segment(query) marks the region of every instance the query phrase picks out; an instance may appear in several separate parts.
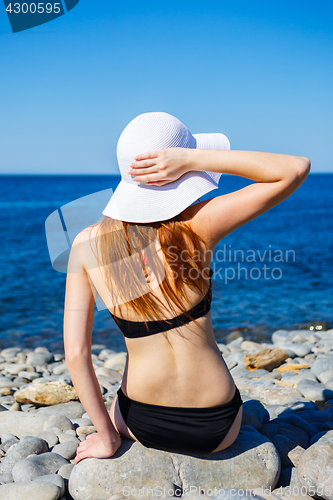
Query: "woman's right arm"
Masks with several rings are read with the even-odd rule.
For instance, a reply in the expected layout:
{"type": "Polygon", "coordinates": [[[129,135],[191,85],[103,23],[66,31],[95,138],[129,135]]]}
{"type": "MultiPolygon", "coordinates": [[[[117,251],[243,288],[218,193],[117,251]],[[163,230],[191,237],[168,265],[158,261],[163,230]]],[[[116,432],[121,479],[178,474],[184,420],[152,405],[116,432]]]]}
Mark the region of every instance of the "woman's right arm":
{"type": "Polygon", "coordinates": [[[192,214],[192,226],[205,240],[210,248],[214,248],[218,241],[237,228],[255,218],[281,202],[293,193],[305,180],[310,170],[310,162],[307,158],[288,155],[248,151],[203,150],[197,149],[171,148],[138,156],[133,164],[132,171],[138,182],[146,182],[161,185],[173,181],[189,171],[209,171],[230,174],[244,177],[257,182],[237,191],[191,206],[189,210],[192,214]]]}

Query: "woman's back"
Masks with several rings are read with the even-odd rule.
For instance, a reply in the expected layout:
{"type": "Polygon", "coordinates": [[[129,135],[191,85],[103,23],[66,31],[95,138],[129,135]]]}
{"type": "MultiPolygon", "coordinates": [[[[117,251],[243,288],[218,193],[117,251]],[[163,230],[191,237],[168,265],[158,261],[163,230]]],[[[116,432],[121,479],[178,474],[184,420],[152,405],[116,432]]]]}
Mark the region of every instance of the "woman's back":
{"type": "MultiPolygon", "coordinates": [[[[112,262],[107,266],[113,280],[106,285],[105,272],[96,257],[96,252],[90,249],[99,241],[100,226],[86,229],[85,239],[89,234],[89,245],[81,245],[81,257],[94,289],[117,322],[117,317],[132,322],[139,323],[141,334],[134,338],[125,337],[128,355],[123,381],[123,387],[130,398],[142,402],[167,406],[192,407],[206,407],[218,405],[230,400],[234,391],[234,384],[220,352],[215,342],[210,309],[207,305],[211,287],[210,275],[209,271],[212,252],[202,244],[195,249],[182,247],[181,257],[184,259],[183,264],[188,260],[191,250],[196,260],[200,259],[206,288],[202,292],[186,284],[185,266],[177,267],[178,271],[182,269],[186,301],[182,303],[183,309],[173,302],[171,309],[160,285],[166,274],[173,290],[177,294],[174,277],[175,271],[164,257],[158,237],[150,244],[150,256],[155,255],[146,262],[144,279],[149,287],[149,291],[157,300],[160,306],[160,313],[151,318],[137,313],[130,305],[131,289],[124,290],[124,281],[119,273],[119,261],[112,262]],[[172,318],[203,304],[203,315],[194,321],[188,321],[182,326],[149,335],[149,321],[172,318]],[[117,306],[128,301],[128,308],[121,307],[121,315],[117,306]],[[143,320],[148,320],[147,328],[143,320]],[[162,266],[157,265],[156,260],[160,262],[162,266]],[[158,270],[163,269],[163,274],[158,270]]],[[[179,218],[181,224],[196,224],[196,216],[192,209],[186,209],[179,218]]],[[[123,230],[122,224],[113,220],[113,230],[118,232],[123,230]]],[[[134,266],[140,273],[139,266],[134,266]]]]}

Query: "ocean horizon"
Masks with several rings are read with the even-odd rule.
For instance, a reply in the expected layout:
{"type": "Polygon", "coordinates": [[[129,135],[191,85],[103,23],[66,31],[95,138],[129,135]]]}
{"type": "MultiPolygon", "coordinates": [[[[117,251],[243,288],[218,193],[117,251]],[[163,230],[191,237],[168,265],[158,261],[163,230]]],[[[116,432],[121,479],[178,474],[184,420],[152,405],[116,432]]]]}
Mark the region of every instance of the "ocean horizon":
{"type": "MultiPolygon", "coordinates": [[[[333,173],[312,172],[301,187],[284,202],[224,238],[216,248],[212,265],[215,283],[212,306],[213,324],[217,341],[223,341],[226,334],[239,329],[245,338],[266,339],[277,329],[296,329],[317,322],[328,328],[333,326],[333,209],[332,205],[333,173]]],[[[0,280],[0,348],[19,346],[31,348],[41,345],[62,351],[62,324],[66,274],[52,267],[45,231],[45,222],[52,213],[58,213],[59,209],[84,197],[92,197],[104,191],[94,209],[101,215],[102,203],[109,190],[114,190],[120,179],[119,175],[43,174],[0,174],[0,234],[2,243],[0,280]]],[[[117,350],[125,350],[124,339],[107,310],[100,310],[96,306],[93,330],[93,343],[117,350]]],[[[219,189],[209,194],[205,198],[221,195],[244,187],[253,182],[236,176],[222,175],[219,189]]]]}

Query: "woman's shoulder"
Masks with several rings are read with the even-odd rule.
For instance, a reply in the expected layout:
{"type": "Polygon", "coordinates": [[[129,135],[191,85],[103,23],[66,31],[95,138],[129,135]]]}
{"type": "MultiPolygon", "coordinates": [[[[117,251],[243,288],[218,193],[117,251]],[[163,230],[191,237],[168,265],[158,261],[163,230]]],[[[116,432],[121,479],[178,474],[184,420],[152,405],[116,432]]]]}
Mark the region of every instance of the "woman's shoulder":
{"type": "Polygon", "coordinates": [[[88,241],[92,238],[94,238],[98,236],[99,229],[100,227],[100,223],[99,223],[92,225],[85,228],[78,233],[75,237],[73,241],[73,245],[77,244],[81,244],[88,241]]]}

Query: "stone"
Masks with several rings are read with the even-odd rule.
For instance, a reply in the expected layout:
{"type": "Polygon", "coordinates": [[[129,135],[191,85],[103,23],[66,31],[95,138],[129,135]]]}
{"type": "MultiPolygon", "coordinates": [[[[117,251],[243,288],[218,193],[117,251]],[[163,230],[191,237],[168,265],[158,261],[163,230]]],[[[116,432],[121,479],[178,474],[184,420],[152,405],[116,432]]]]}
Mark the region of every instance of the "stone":
{"type": "Polygon", "coordinates": [[[12,358],[16,356],[20,351],[21,349],[18,347],[14,347],[10,348],[6,348],[2,350],[1,351],[1,356],[7,359],[8,358],[12,358]]]}
{"type": "Polygon", "coordinates": [[[249,352],[251,351],[258,350],[258,351],[262,349],[262,344],[258,343],[254,341],[249,340],[246,340],[242,341],[240,346],[242,350],[249,351],[249,352]]]}
{"type": "Polygon", "coordinates": [[[319,414],[320,413],[316,410],[318,409],[316,403],[303,399],[300,401],[298,401],[289,405],[287,406],[289,407],[281,406],[276,409],[277,416],[278,415],[287,414],[302,411],[301,415],[304,420],[306,414],[307,415],[318,416],[319,414]],[[309,412],[311,413],[306,413],[309,412]]]}
{"type": "Polygon", "coordinates": [[[19,441],[19,439],[15,436],[13,434],[7,433],[8,434],[4,434],[2,438],[2,443],[0,447],[0,449],[7,453],[8,449],[14,444],[17,444],[19,441]]]}
{"type": "Polygon", "coordinates": [[[17,387],[17,386],[14,381],[9,378],[10,377],[1,376],[0,379],[0,388],[10,388],[17,387]]]}
{"type": "Polygon", "coordinates": [[[281,434],[287,437],[297,444],[303,448],[307,448],[309,444],[309,437],[307,433],[303,430],[302,429],[295,426],[284,421],[281,421],[279,425],[279,434],[281,434]]]}
{"type": "Polygon", "coordinates": [[[30,353],[27,355],[26,364],[37,366],[41,366],[45,364],[47,364],[53,361],[53,354],[49,352],[32,352],[34,353],[30,353]]]}
{"type": "Polygon", "coordinates": [[[254,488],[251,493],[256,495],[258,499],[259,498],[263,498],[265,500],[280,500],[280,497],[279,497],[272,492],[271,489],[267,489],[260,487],[256,488],[254,488]]]}
{"type": "MultiPolygon", "coordinates": [[[[321,440],[328,440],[332,441],[333,437],[333,430],[327,430],[329,431],[324,431],[324,435],[323,433],[320,433],[319,437],[318,435],[316,441],[317,442],[321,440]]],[[[311,444],[313,444],[312,442],[311,444]]]]}
{"type": "Polygon", "coordinates": [[[7,484],[7,483],[11,483],[13,482],[13,478],[11,473],[9,472],[7,473],[0,473],[0,485],[7,484]]]}
{"type": "Polygon", "coordinates": [[[71,420],[75,427],[78,427],[89,426],[93,425],[91,420],[89,419],[91,418],[80,418],[76,419],[71,419],[71,420]]]}
{"type": "Polygon", "coordinates": [[[47,415],[55,414],[59,414],[71,419],[81,418],[85,411],[82,404],[79,402],[70,402],[66,403],[60,404],[47,407],[42,407],[37,410],[38,414],[47,415]]]}
{"type": "MultiPolygon", "coordinates": [[[[220,494],[217,495],[214,500],[244,500],[244,489],[242,488],[226,488],[221,490],[220,494]]],[[[246,492],[246,498],[250,498],[252,500],[264,500],[264,497],[258,495],[251,492],[246,492]]],[[[196,500],[194,499],[199,497],[194,497],[190,500],[196,500]]],[[[262,488],[261,491],[265,491],[265,488],[262,488]]],[[[207,498],[210,495],[206,495],[207,498]]]]}
{"type": "Polygon", "coordinates": [[[261,427],[260,432],[269,439],[272,440],[275,435],[279,433],[279,428],[280,428],[279,424],[270,423],[266,423],[268,424],[265,424],[261,427]]]}
{"type": "Polygon", "coordinates": [[[333,430],[329,431],[325,430],[322,430],[313,436],[310,440],[310,446],[319,441],[320,438],[323,437],[329,433],[332,433],[331,436],[333,436],[333,431],[333,430]]]}
{"type": "Polygon", "coordinates": [[[31,384],[26,388],[15,393],[15,401],[23,403],[32,403],[38,405],[46,405],[46,406],[59,404],[78,400],[78,396],[75,389],[71,386],[60,382],[50,382],[43,384],[31,384]]]}
{"type": "Polygon", "coordinates": [[[275,447],[271,442],[257,432],[240,432],[234,443],[228,448],[213,454],[199,455],[186,455],[147,448],[139,443],[123,438],[122,445],[110,459],[86,459],[79,462],[72,471],[69,482],[69,490],[74,500],[85,500],[91,498],[95,500],[104,500],[114,495],[121,495],[132,500],[139,498],[130,489],[140,490],[144,484],[145,490],[145,498],[151,498],[151,491],[163,481],[169,481],[184,491],[188,490],[191,486],[198,486],[198,478],[200,478],[200,487],[204,489],[215,488],[219,489],[234,488],[254,488],[261,484],[264,488],[274,487],[280,474],[280,460],[275,447]],[[129,488],[128,492],[124,491],[125,486],[129,488]]]}
{"type": "Polygon", "coordinates": [[[12,395],[14,390],[9,388],[4,388],[0,389],[0,395],[4,396],[8,396],[12,395]]]}
{"type": "Polygon", "coordinates": [[[269,415],[267,411],[260,401],[254,400],[250,400],[243,403],[242,425],[249,425],[253,427],[258,430],[260,430],[263,424],[269,421],[269,415]]]}
{"type": "Polygon", "coordinates": [[[243,424],[245,425],[241,425],[240,431],[243,432],[256,432],[254,433],[260,432],[252,426],[251,425],[243,424]]]}
{"type": "Polygon", "coordinates": [[[260,368],[254,370],[248,371],[247,376],[247,378],[260,378],[264,377],[268,375],[272,375],[272,373],[260,368]]]}
{"type": "Polygon", "coordinates": [[[0,500],[55,500],[59,499],[61,489],[53,484],[41,482],[34,482],[26,481],[24,482],[7,484],[0,487],[0,500]]]}
{"type": "Polygon", "coordinates": [[[48,431],[42,431],[36,436],[44,440],[48,443],[49,448],[51,448],[60,442],[56,434],[53,433],[48,431]]]}
{"type": "Polygon", "coordinates": [[[303,430],[307,433],[310,438],[316,434],[317,434],[317,430],[314,426],[309,423],[299,415],[291,414],[289,417],[289,422],[298,428],[303,430]]]}
{"type": "Polygon", "coordinates": [[[289,331],[282,329],[281,329],[274,332],[271,337],[272,342],[275,344],[283,343],[291,340],[293,335],[289,331]]]}
{"type": "Polygon", "coordinates": [[[333,370],[333,356],[318,356],[316,360],[313,364],[311,368],[311,370],[317,377],[322,373],[329,370],[333,370]]]}
{"type": "Polygon", "coordinates": [[[56,428],[60,430],[60,433],[63,433],[68,430],[72,430],[74,429],[74,425],[72,424],[71,420],[64,416],[59,414],[51,414],[46,420],[43,427],[43,430],[46,431],[52,432],[53,431],[51,430],[56,428]]]}
{"type": "Polygon", "coordinates": [[[333,391],[329,389],[321,387],[318,383],[314,384],[309,383],[315,381],[305,380],[303,385],[299,384],[297,388],[300,393],[306,398],[313,401],[325,401],[333,397],[333,391]]]}
{"type": "Polygon", "coordinates": [[[297,467],[300,459],[305,450],[305,449],[300,446],[296,446],[296,447],[289,451],[288,456],[290,460],[295,467],[297,467]]]}
{"type": "Polygon", "coordinates": [[[96,369],[96,375],[107,379],[112,383],[114,383],[121,382],[122,378],[121,374],[115,370],[109,369],[104,366],[96,369]]]}
{"type": "Polygon", "coordinates": [[[48,375],[44,373],[43,376],[37,379],[35,379],[31,382],[34,384],[42,384],[50,382],[55,382],[59,381],[59,377],[57,376],[52,375],[48,375]]]}
{"type": "Polygon", "coordinates": [[[311,353],[312,349],[313,348],[309,345],[304,343],[295,343],[291,344],[282,344],[284,345],[279,347],[288,350],[292,350],[295,354],[295,356],[303,357],[311,353]]]}
{"type": "Polygon", "coordinates": [[[9,409],[9,411],[21,411],[21,408],[20,403],[14,403],[9,409]]]}
{"type": "Polygon", "coordinates": [[[72,471],[75,466],[74,464],[66,464],[61,467],[58,472],[58,475],[62,476],[63,478],[69,480],[70,476],[72,471]]]}
{"type": "Polygon", "coordinates": [[[29,380],[31,382],[37,378],[38,378],[41,376],[37,373],[29,372],[25,372],[23,371],[18,373],[18,376],[24,379],[29,380]]]}
{"type": "Polygon", "coordinates": [[[65,495],[65,484],[64,480],[62,476],[58,474],[49,474],[47,475],[41,476],[36,478],[34,482],[45,482],[50,484],[54,484],[56,486],[60,489],[60,493],[59,496],[61,497],[65,495]]]}
{"type": "Polygon", "coordinates": [[[41,432],[46,421],[47,417],[42,415],[26,413],[27,412],[0,412],[0,435],[2,436],[7,433],[12,433],[19,438],[29,435],[30,436],[35,436],[41,432]]]}
{"type": "Polygon", "coordinates": [[[22,363],[5,363],[1,368],[12,375],[18,375],[18,373],[22,371],[35,372],[34,368],[30,365],[22,363]]]}
{"type": "MultiPolygon", "coordinates": [[[[265,380],[270,380],[279,379],[281,378],[281,374],[277,374],[272,372],[267,372],[267,374],[261,376],[260,379],[265,380]]],[[[253,373],[256,371],[252,372],[253,373]]]]}
{"type": "Polygon", "coordinates": [[[291,387],[277,387],[273,381],[265,380],[254,380],[238,379],[237,385],[241,393],[251,398],[259,401],[266,405],[283,405],[292,404],[298,401],[306,401],[301,395],[298,390],[291,387]]]}
{"type": "Polygon", "coordinates": [[[122,367],[124,367],[126,362],[127,354],[126,352],[122,352],[114,355],[113,355],[104,362],[104,368],[111,368],[115,366],[116,365],[122,365],[122,367]]]}
{"type": "Polygon", "coordinates": [[[318,379],[321,383],[326,384],[327,381],[333,378],[333,370],[328,370],[323,372],[318,375],[318,379]]]}
{"type": "Polygon", "coordinates": [[[76,431],[74,429],[70,429],[66,431],[65,432],[64,434],[76,437],[76,431]]]}
{"type": "Polygon", "coordinates": [[[60,362],[62,363],[57,363],[57,365],[52,368],[53,374],[56,375],[60,375],[64,374],[67,370],[67,366],[65,362],[60,362]]]}
{"type": "Polygon", "coordinates": [[[294,487],[298,487],[300,486],[296,467],[290,467],[282,470],[277,484],[276,483],[276,488],[289,486],[294,487]]]}
{"type": "Polygon", "coordinates": [[[48,446],[47,442],[37,437],[28,436],[20,441],[14,446],[12,450],[7,452],[7,454],[2,461],[0,465],[0,472],[11,472],[15,464],[21,460],[33,454],[40,454],[48,452],[48,446]]]}
{"type": "Polygon", "coordinates": [[[98,357],[99,359],[103,361],[104,361],[113,355],[117,354],[117,352],[111,349],[103,349],[99,352],[98,357]]]}
{"type": "Polygon", "coordinates": [[[231,368],[232,367],[228,365],[228,366],[233,377],[233,378],[240,377],[246,377],[246,379],[249,372],[249,370],[243,365],[235,365],[235,366],[231,368]]]}
{"type": "Polygon", "coordinates": [[[278,371],[281,373],[282,373],[286,371],[290,371],[297,374],[299,370],[306,369],[310,368],[310,365],[307,363],[302,363],[304,364],[298,363],[288,363],[278,367],[278,371]]]}
{"type": "Polygon", "coordinates": [[[96,430],[94,426],[84,426],[82,427],[78,427],[76,430],[77,436],[80,436],[81,434],[85,434],[85,435],[96,432],[96,430]]]}
{"type": "Polygon", "coordinates": [[[332,391],[333,389],[333,378],[329,379],[328,381],[326,381],[325,385],[325,389],[328,390],[332,391]]]}
{"type": "Polygon", "coordinates": [[[301,456],[298,465],[298,477],[307,494],[312,496],[317,495],[328,500],[333,500],[333,470],[332,466],[333,460],[333,438],[321,438],[320,440],[309,447],[301,456]]]}
{"type": "Polygon", "coordinates": [[[61,456],[68,460],[73,459],[76,455],[76,451],[79,444],[79,443],[78,439],[77,442],[69,441],[58,444],[53,447],[52,452],[56,453],[61,456]]]}
{"type": "Polygon", "coordinates": [[[22,460],[15,464],[12,471],[13,478],[15,482],[30,481],[34,481],[37,477],[42,476],[49,474],[54,474],[58,472],[61,466],[68,464],[68,461],[63,457],[52,452],[49,452],[38,455],[31,456],[22,460]]]}
{"type": "Polygon", "coordinates": [[[295,352],[293,350],[289,349],[287,345],[283,344],[278,344],[279,348],[283,350],[288,354],[288,358],[295,358],[296,356],[295,352]]]}
{"type": "Polygon", "coordinates": [[[276,496],[274,497],[280,499],[297,500],[312,500],[312,497],[308,495],[303,491],[305,490],[300,490],[299,487],[291,487],[287,486],[289,487],[280,488],[273,490],[272,494],[276,496]]]}
{"type": "Polygon", "coordinates": [[[75,442],[79,444],[79,441],[77,437],[75,431],[66,431],[66,433],[60,433],[58,437],[59,443],[64,443],[70,441],[75,442]],[[74,432],[75,434],[75,435],[71,435],[67,434],[70,432],[74,432]]]}
{"type": "Polygon", "coordinates": [[[307,379],[317,381],[317,380],[316,376],[312,373],[310,369],[301,369],[298,374],[293,375],[291,379],[290,380],[293,384],[297,384],[302,380],[307,379]]]}
{"type": "Polygon", "coordinates": [[[296,457],[303,449],[294,442],[287,437],[281,434],[277,434],[272,437],[272,441],[276,447],[278,451],[281,461],[281,467],[284,468],[292,467],[295,465],[292,460],[292,455],[289,453],[297,448],[301,448],[301,450],[296,450],[296,457]]]}
{"type": "Polygon", "coordinates": [[[270,349],[264,349],[256,353],[250,353],[245,356],[245,363],[248,369],[255,369],[260,368],[265,370],[270,371],[279,366],[288,358],[288,354],[284,351],[280,349],[276,348],[270,349]]]}

